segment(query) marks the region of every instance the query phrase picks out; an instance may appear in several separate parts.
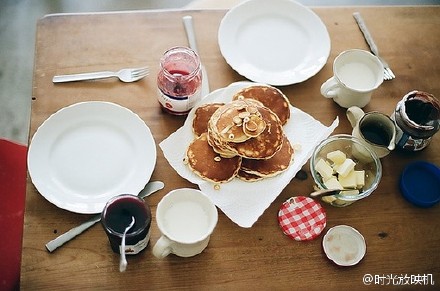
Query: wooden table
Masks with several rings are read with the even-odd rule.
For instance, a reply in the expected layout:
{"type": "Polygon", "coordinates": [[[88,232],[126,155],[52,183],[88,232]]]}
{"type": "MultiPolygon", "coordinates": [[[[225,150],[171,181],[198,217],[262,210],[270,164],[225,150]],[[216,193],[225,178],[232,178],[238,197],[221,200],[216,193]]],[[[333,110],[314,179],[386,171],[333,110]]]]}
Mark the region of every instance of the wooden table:
{"type": "MultiPolygon", "coordinates": [[[[51,289],[75,290],[90,289],[168,289],[180,287],[186,289],[330,289],[367,288],[389,285],[407,283],[415,287],[414,282],[398,281],[398,277],[418,279],[415,275],[428,276],[427,287],[436,288],[440,283],[440,205],[425,210],[414,206],[402,198],[398,185],[399,175],[405,166],[414,160],[426,160],[440,165],[440,133],[426,150],[416,153],[394,152],[382,159],[384,177],[373,195],[346,208],[336,208],[324,204],[328,216],[327,228],[342,224],[351,225],[360,231],[366,239],[367,253],[364,259],[355,267],[338,267],[326,258],[321,246],[322,236],[310,242],[295,242],[281,232],[276,219],[280,204],[292,196],[306,195],[312,190],[313,182],[307,163],[303,168],[310,174],[305,181],[294,179],[251,228],[241,228],[220,212],[218,225],[207,249],[201,254],[192,258],[168,257],[160,261],[152,255],[151,248],[160,236],[155,220],[152,225],[150,244],[144,252],[129,259],[128,271],[121,274],[118,270],[118,256],[111,252],[106,235],[99,224],[53,253],[46,252],[45,245],[51,239],[86,220],[90,216],[72,213],[58,208],[44,199],[28,178],[21,276],[22,290],[51,289]],[[366,273],[385,280],[366,286],[362,280],[366,273]]],[[[156,76],[159,60],[165,50],[176,45],[188,45],[181,18],[188,14],[193,15],[201,58],[207,67],[212,91],[244,78],[230,68],[220,53],[217,41],[217,30],[225,11],[207,11],[147,11],[99,14],[51,15],[38,21],[37,29],[30,137],[49,115],[66,106],[80,101],[99,100],[115,102],[135,111],[150,126],[157,145],[183,124],[184,118],[162,114],[156,99],[156,76]],[[50,81],[55,74],[114,69],[148,64],[152,75],[136,83],[126,84],[116,80],[103,82],[85,82],[56,85],[50,81]]],[[[341,123],[334,133],[350,133],[351,129],[345,115],[345,110],[320,95],[320,86],[332,73],[332,61],[342,50],[353,48],[369,49],[352,16],[355,11],[361,12],[383,55],[397,76],[395,80],[383,82],[365,111],[378,110],[390,115],[404,94],[414,89],[424,90],[440,97],[440,7],[373,7],[313,8],[327,26],[331,39],[331,54],[325,66],[317,75],[302,83],[281,88],[293,105],[308,113],[327,126],[337,115],[341,123]]],[[[165,181],[165,189],[146,199],[154,214],[157,204],[168,191],[182,187],[196,187],[179,176],[170,166],[158,147],[157,165],[151,179],[165,181]]]]}

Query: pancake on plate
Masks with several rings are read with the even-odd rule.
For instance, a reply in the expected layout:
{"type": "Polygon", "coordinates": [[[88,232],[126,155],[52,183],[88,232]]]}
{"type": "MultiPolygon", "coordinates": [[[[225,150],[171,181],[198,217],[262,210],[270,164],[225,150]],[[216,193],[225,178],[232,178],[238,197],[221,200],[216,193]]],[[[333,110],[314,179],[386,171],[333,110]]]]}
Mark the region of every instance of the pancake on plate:
{"type": "Polygon", "coordinates": [[[196,136],[200,136],[202,134],[206,132],[207,133],[208,132],[207,125],[208,127],[208,122],[211,117],[217,109],[224,105],[224,103],[208,103],[198,107],[195,112],[195,113],[192,125],[193,131],[196,136]]]}
{"type": "Polygon", "coordinates": [[[221,107],[214,113],[209,121],[208,128],[208,141],[215,151],[225,157],[230,157],[237,155],[247,158],[256,159],[266,159],[271,157],[281,148],[283,137],[283,128],[276,114],[259,102],[251,99],[244,100],[235,100],[221,107]]]}
{"type": "Polygon", "coordinates": [[[240,168],[242,158],[238,156],[230,158],[225,158],[216,153],[209,144],[207,138],[207,133],[203,133],[203,134],[191,142],[186,152],[185,160],[192,171],[203,179],[217,183],[227,182],[233,179],[237,174],[240,168]]]}
{"type": "Polygon", "coordinates": [[[253,100],[237,100],[226,104],[217,110],[209,121],[210,125],[209,126],[216,135],[223,141],[240,143],[258,135],[264,131],[266,124],[259,112],[258,108],[264,106],[260,103],[253,100]]]}
{"type": "Polygon", "coordinates": [[[263,180],[264,178],[264,177],[249,173],[246,172],[240,168],[240,169],[237,174],[237,177],[242,180],[247,182],[251,182],[263,180]]]}
{"type": "Polygon", "coordinates": [[[263,178],[272,177],[279,174],[287,169],[290,165],[293,160],[294,156],[294,150],[286,136],[284,136],[282,146],[281,148],[274,156],[269,159],[262,160],[250,159],[243,159],[240,171],[244,171],[248,174],[255,175],[263,178]]]}
{"type": "Polygon", "coordinates": [[[288,168],[293,160],[294,150],[284,133],[283,126],[290,117],[289,100],[275,87],[258,85],[249,87],[239,91],[234,96],[234,100],[227,103],[210,103],[202,105],[196,109],[192,123],[192,128],[196,138],[191,142],[186,151],[184,161],[195,174],[206,180],[216,183],[222,183],[230,181],[235,177],[248,182],[256,181],[279,174],[288,168]],[[279,114],[283,120],[281,122],[279,114]]]}
{"type": "Polygon", "coordinates": [[[257,100],[261,102],[265,106],[273,111],[279,118],[282,124],[285,125],[290,117],[290,109],[289,107],[290,103],[286,95],[282,93],[279,89],[268,85],[254,85],[244,88],[239,91],[233,96],[233,100],[242,100],[247,98],[257,100]]]}
{"type": "Polygon", "coordinates": [[[283,141],[284,134],[282,126],[276,114],[266,107],[258,107],[258,109],[261,115],[266,124],[266,126],[263,132],[257,136],[247,140],[247,141],[240,143],[228,143],[229,147],[236,151],[238,155],[242,156],[243,158],[254,159],[269,159],[279,151],[282,145],[283,141]]]}

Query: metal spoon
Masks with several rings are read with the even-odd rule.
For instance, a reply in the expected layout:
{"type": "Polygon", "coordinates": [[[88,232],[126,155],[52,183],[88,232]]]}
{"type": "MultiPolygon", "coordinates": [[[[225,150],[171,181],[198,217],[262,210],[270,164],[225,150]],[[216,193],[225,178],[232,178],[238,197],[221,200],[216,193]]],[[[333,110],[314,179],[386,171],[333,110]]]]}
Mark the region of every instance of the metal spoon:
{"type": "Polygon", "coordinates": [[[343,195],[342,192],[347,192],[352,191],[354,190],[350,190],[332,189],[319,189],[309,194],[310,197],[329,196],[333,196],[338,199],[345,201],[354,201],[358,199],[355,199],[355,200],[348,198],[349,197],[343,195]]]}
{"type": "Polygon", "coordinates": [[[310,197],[312,197],[326,196],[338,194],[342,191],[339,189],[319,189],[309,194],[310,197]]]}
{"type": "Polygon", "coordinates": [[[123,233],[121,245],[121,253],[119,269],[121,273],[125,271],[127,266],[127,262],[125,252],[125,240],[127,232],[132,228],[135,223],[135,219],[133,215],[132,218],[131,222],[125,229],[123,233]]]}

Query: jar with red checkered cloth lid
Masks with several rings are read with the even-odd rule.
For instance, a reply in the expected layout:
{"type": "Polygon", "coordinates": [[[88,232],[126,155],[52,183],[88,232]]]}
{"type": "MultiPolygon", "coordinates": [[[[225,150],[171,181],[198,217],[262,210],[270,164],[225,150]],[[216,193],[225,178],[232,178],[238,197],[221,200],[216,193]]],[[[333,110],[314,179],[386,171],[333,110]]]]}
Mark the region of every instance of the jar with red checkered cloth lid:
{"type": "Polygon", "coordinates": [[[278,213],[278,218],[279,224],[284,234],[297,241],[302,241],[311,240],[319,236],[326,226],[326,215],[325,211],[319,203],[309,197],[301,196],[290,198],[282,204],[278,213]]]}

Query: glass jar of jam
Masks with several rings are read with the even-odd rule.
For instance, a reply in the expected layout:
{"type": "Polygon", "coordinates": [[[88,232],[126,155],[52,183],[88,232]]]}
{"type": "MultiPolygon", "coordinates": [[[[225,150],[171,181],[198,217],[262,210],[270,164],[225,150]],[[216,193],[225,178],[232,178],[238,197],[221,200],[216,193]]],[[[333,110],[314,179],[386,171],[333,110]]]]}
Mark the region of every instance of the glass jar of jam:
{"type": "Polygon", "coordinates": [[[111,249],[116,253],[120,253],[122,248],[121,244],[124,230],[130,223],[133,216],[136,222],[126,235],[126,240],[125,251],[127,255],[135,255],[144,249],[148,244],[150,237],[151,219],[152,221],[151,211],[148,205],[145,204],[144,200],[135,195],[127,194],[122,194],[112,198],[107,202],[101,215],[101,222],[110,242],[111,249]]]}
{"type": "Polygon", "coordinates": [[[160,70],[157,77],[158,95],[158,99],[163,111],[167,112],[174,115],[186,115],[190,110],[201,98],[201,64],[198,56],[192,49],[185,47],[173,47],[165,52],[160,61],[160,70]]]}

